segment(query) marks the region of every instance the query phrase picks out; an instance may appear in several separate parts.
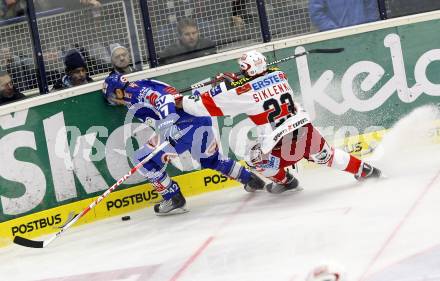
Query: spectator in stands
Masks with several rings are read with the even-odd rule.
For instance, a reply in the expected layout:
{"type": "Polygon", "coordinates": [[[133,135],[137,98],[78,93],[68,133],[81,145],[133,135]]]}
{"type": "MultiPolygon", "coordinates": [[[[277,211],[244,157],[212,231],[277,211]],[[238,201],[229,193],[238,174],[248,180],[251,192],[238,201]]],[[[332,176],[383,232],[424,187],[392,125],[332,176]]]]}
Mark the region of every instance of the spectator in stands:
{"type": "Polygon", "coordinates": [[[3,71],[0,71],[0,105],[1,105],[22,99],[26,98],[25,97],[13,84],[12,80],[10,76],[7,72],[3,71]]]}
{"type": "Polygon", "coordinates": [[[36,74],[34,64],[32,57],[30,57],[20,54],[14,54],[11,47],[7,43],[0,46],[0,65],[6,66],[6,70],[12,78],[14,84],[18,89],[20,91],[24,91],[36,87],[36,74]]]}
{"type": "Polygon", "coordinates": [[[248,9],[247,4],[248,0],[233,0],[231,4],[232,4],[232,23],[234,27],[243,28],[244,28],[246,24],[250,24],[254,23],[258,20],[258,16],[256,14],[252,14],[248,9]]]}
{"type": "Polygon", "coordinates": [[[93,79],[88,75],[87,66],[83,57],[76,49],[74,49],[67,52],[64,59],[65,69],[65,75],[53,85],[53,90],[59,90],[77,86],[93,82],[93,79]]]}
{"type": "Polygon", "coordinates": [[[3,20],[12,18],[20,16],[22,16],[25,14],[26,6],[26,0],[0,0],[0,19],[3,20]]]}
{"type": "Polygon", "coordinates": [[[130,55],[129,50],[125,47],[117,43],[110,45],[110,53],[111,61],[113,69],[114,72],[120,74],[126,74],[131,73],[134,71],[130,64],[130,55]]]}
{"type": "MultiPolygon", "coordinates": [[[[88,71],[89,75],[96,75],[104,73],[112,70],[112,66],[110,62],[110,58],[108,56],[108,50],[104,46],[100,46],[99,49],[95,49],[95,50],[87,48],[78,44],[75,44],[74,47],[82,56],[84,58],[85,62],[88,67],[88,71]]],[[[92,47],[97,47],[96,45],[92,47]]]]}
{"type": "Polygon", "coordinates": [[[176,43],[168,47],[162,52],[159,55],[159,60],[162,65],[192,59],[199,57],[216,53],[216,44],[209,39],[200,37],[198,26],[194,20],[190,18],[184,18],[177,22],[177,29],[179,38],[176,43]]]}
{"type": "Polygon", "coordinates": [[[312,22],[321,31],[323,31],[365,23],[379,20],[379,13],[377,1],[378,0],[310,0],[309,5],[309,11],[312,22]]]}

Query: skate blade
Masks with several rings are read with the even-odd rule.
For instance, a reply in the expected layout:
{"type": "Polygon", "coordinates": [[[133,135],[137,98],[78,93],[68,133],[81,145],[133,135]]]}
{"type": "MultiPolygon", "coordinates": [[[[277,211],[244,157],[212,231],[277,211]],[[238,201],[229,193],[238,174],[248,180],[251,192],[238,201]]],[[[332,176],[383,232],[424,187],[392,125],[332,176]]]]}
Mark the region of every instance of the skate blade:
{"type": "Polygon", "coordinates": [[[158,216],[168,216],[181,214],[189,212],[189,209],[188,209],[184,207],[180,208],[177,208],[167,213],[154,213],[158,216]]]}
{"type": "Polygon", "coordinates": [[[291,193],[289,194],[297,193],[303,190],[303,188],[299,186],[293,189],[288,189],[278,190],[275,192],[272,191],[272,192],[267,189],[266,188],[267,193],[276,195],[278,194],[282,194],[291,193]]]}
{"type": "Polygon", "coordinates": [[[254,189],[249,187],[245,188],[247,187],[244,187],[244,190],[249,193],[259,192],[261,191],[265,191],[266,189],[266,187],[264,187],[260,189],[254,189]]]}
{"type": "Polygon", "coordinates": [[[372,183],[384,180],[387,180],[391,178],[389,176],[382,173],[380,177],[376,177],[364,178],[360,179],[362,180],[356,179],[358,182],[358,183],[362,184],[367,183],[372,183]]]}

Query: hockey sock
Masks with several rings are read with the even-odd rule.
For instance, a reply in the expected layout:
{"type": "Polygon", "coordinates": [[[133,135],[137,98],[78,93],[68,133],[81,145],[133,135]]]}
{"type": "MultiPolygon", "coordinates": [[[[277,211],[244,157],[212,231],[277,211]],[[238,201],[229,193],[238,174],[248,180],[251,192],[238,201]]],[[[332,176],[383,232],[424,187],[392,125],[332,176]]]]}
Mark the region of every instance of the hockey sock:
{"type": "Polygon", "coordinates": [[[334,149],[333,158],[329,161],[328,165],[333,168],[351,173],[352,174],[357,174],[361,166],[362,162],[361,160],[354,156],[342,150],[338,149],[334,149]]]}
{"type": "Polygon", "coordinates": [[[178,184],[177,183],[173,181],[167,176],[169,180],[169,182],[168,186],[163,185],[161,182],[154,182],[153,185],[158,193],[161,195],[164,200],[168,200],[172,198],[174,195],[180,192],[180,188],[178,184]]]}
{"type": "Polygon", "coordinates": [[[286,171],[284,169],[280,169],[277,173],[276,175],[272,176],[269,177],[269,179],[276,183],[280,184],[284,184],[287,183],[288,178],[287,177],[286,171]]]}
{"type": "Polygon", "coordinates": [[[209,168],[218,171],[223,174],[244,184],[250,181],[251,176],[250,172],[242,166],[235,161],[229,158],[223,159],[219,159],[220,155],[218,151],[211,156],[207,158],[201,159],[200,162],[203,168],[209,168]]]}
{"type": "Polygon", "coordinates": [[[357,174],[361,168],[362,164],[362,161],[354,156],[352,155],[350,155],[350,159],[346,169],[344,170],[352,174],[357,174]]]}
{"type": "Polygon", "coordinates": [[[164,198],[162,199],[168,200],[174,196],[174,195],[180,191],[178,184],[173,181],[172,180],[164,170],[156,172],[155,169],[148,171],[148,174],[145,174],[148,179],[152,184],[155,188],[155,190],[164,198]]]}

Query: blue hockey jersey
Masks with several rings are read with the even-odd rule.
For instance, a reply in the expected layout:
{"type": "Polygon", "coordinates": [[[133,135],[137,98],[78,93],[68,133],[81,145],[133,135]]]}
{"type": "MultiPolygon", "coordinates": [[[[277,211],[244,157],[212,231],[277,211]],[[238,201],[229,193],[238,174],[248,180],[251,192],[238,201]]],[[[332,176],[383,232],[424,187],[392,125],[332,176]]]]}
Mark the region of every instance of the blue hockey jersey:
{"type": "Polygon", "coordinates": [[[127,87],[125,89],[125,93],[124,100],[127,102],[127,106],[134,116],[144,122],[149,118],[156,120],[162,119],[169,115],[174,113],[179,115],[179,121],[182,122],[180,119],[194,118],[194,116],[190,115],[175,107],[174,98],[170,93],[175,89],[169,85],[159,81],[147,79],[128,83],[127,87]]]}

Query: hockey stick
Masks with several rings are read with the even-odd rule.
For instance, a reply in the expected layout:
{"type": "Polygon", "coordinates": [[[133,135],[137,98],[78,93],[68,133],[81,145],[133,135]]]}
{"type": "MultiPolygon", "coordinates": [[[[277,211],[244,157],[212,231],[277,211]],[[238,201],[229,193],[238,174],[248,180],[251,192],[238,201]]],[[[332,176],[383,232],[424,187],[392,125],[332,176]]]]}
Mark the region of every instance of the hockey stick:
{"type": "Polygon", "coordinates": [[[76,212],[71,211],[70,213],[69,211],[68,217],[65,223],[59,226],[54,226],[51,228],[56,229],[60,229],[64,227],[66,225],[78,215],[74,213],[76,212]]]}
{"type": "Polygon", "coordinates": [[[332,49],[314,49],[296,54],[270,63],[267,65],[269,66],[283,62],[287,61],[288,60],[294,59],[298,57],[313,53],[339,53],[345,50],[343,49],[345,48],[336,48],[332,49]]]}
{"type": "Polygon", "coordinates": [[[138,170],[142,165],[150,160],[162,149],[170,143],[166,141],[156,147],[146,158],[141,161],[135,166],[132,169],[109,188],[100,196],[96,199],[86,208],[82,212],[75,216],[73,216],[71,220],[64,224],[58,232],[46,240],[42,241],[31,240],[20,236],[15,236],[13,242],[16,244],[27,247],[36,248],[43,248],[50,244],[53,240],[59,236],[65,231],[70,228],[73,224],[85,215],[105,198],[113,191],[118,187],[127,179],[138,170]]]}
{"type": "MultiPolygon", "coordinates": [[[[279,60],[274,61],[268,64],[268,66],[269,66],[283,62],[303,56],[308,54],[315,53],[328,53],[326,54],[335,53],[339,53],[345,50],[343,49],[345,48],[334,48],[332,49],[314,49],[296,54],[279,60]]],[[[182,93],[186,92],[209,85],[210,85],[219,81],[221,81],[217,79],[214,79],[203,83],[197,84],[196,84],[186,88],[178,90],[181,94],[182,93]]],[[[233,73],[237,75],[241,74],[241,72],[240,72],[233,73]]]]}

